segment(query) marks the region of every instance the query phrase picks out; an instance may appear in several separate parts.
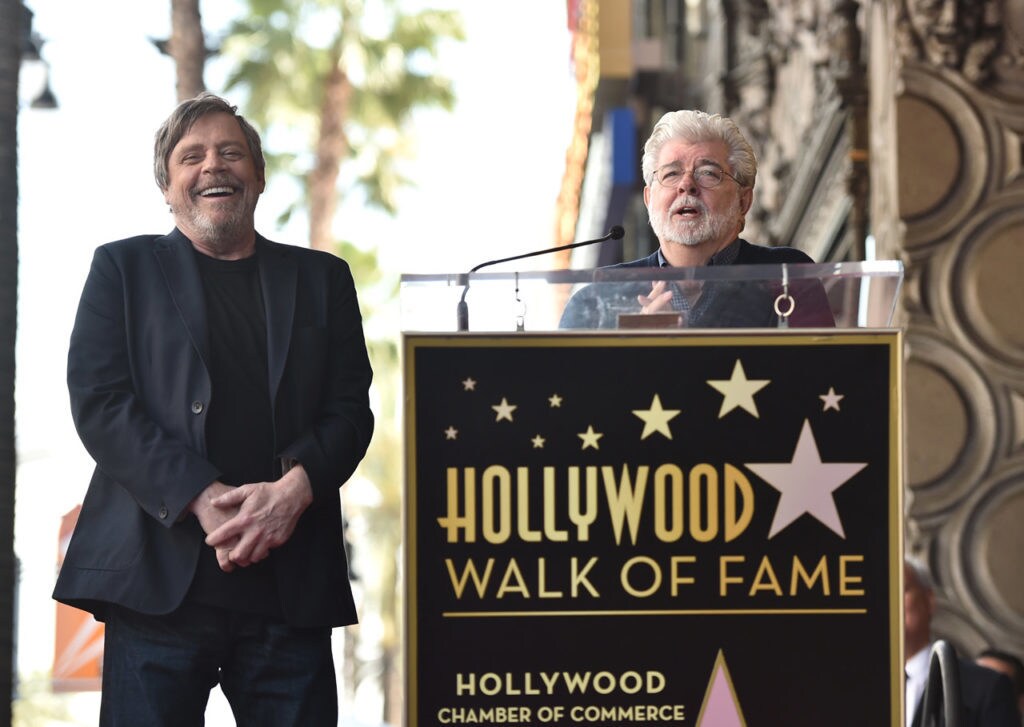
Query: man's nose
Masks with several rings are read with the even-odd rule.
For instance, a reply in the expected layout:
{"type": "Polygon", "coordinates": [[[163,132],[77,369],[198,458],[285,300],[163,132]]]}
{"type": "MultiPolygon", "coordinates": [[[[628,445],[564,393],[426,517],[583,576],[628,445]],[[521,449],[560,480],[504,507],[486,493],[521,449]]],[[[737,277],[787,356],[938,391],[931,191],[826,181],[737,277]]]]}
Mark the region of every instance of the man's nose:
{"type": "Polygon", "coordinates": [[[213,150],[204,156],[203,163],[203,171],[216,171],[224,168],[225,164],[224,160],[216,150],[213,150]]]}
{"type": "Polygon", "coordinates": [[[695,176],[692,170],[681,172],[679,180],[676,188],[688,194],[698,193],[701,188],[699,186],[696,182],[695,176]]]}

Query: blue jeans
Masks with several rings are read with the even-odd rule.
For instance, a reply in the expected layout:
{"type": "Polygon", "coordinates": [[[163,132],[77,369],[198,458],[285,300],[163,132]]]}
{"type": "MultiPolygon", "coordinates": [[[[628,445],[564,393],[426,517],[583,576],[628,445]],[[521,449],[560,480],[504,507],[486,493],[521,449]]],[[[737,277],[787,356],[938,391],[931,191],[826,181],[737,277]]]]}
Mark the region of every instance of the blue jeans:
{"type": "Polygon", "coordinates": [[[188,603],[167,616],[150,616],[113,606],[106,615],[100,727],[199,727],[204,724],[204,716],[211,688],[219,682],[239,727],[336,727],[338,723],[337,685],[331,649],[330,628],[297,629],[270,618],[188,603]]]}

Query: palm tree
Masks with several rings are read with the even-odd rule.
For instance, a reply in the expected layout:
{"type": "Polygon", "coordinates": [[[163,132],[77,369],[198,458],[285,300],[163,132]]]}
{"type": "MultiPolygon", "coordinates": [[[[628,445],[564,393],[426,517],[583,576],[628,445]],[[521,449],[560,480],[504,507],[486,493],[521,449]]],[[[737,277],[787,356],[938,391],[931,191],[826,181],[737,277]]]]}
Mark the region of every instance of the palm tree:
{"type": "Polygon", "coordinates": [[[445,38],[462,39],[463,35],[457,12],[431,10],[403,13],[394,0],[374,2],[374,18],[366,11],[364,0],[247,0],[249,16],[232,25],[223,44],[224,54],[239,60],[227,83],[227,89],[242,88],[248,91],[247,115],[265,132],[279,126],[298,133],[299,149],[270,156],[271,172],[287,171],[300,180],[306,196],[287,211],[286,216],[300,205],[308,209],[311,247],[332,251],[337,244],[331,228],[341,193],[339,182],[343,163],[355,159],[364,172],[347,178],[345,188],[360,187],[370,203],[391,213],[395,211],[395,192],[404,182],[396,167],[403,143],[402,129],[415,108],[436,105],[451,109],[455,99],[449,80],[417,70],[435,57],[439,43],[445,38]],[[372,22],[379,25],[382,17],[388,29],[382,34],[374,34],[366,29],[372,22]]]}
{"type": "Polygon", "coordinates": [[[175,64],[176,78],[176,97],[179,103],[194,97],[206,89],[204,79],[205,63],[207,58],[212,52],[206,47],[201,18],[199,0],[171,0],[171,35],[169,39],[150,39],[161,53],[170,57],[175,64]]]}
{"type": "Polygon", "coordinates": [[[171,0],[171,37],[167,46],[167,51],[174,61],[176,68],[176,88],[177,100],[181,102],[194,97],[205,89],[204,76],[205,60],[208,55],[200,15],[199,0],[171,0]]]}
{"type": "MultiPolygon", "coordinates": [[[[15,561],[13,543],[15,471],[14,403],[18,251],[17,226],[18,183],[17,178],[17,128],[19,76],[22,53],[22,32],[25,9],[20,0],[0,0],[0,694],[12,694],[13,686],[15,561]]],[[[9,725],[11,721],[10,701],[5,699],[0,715],[0,725],[9,725]]]]}
{"type": "Polygon", "coordinates": [[[176,97],[179,103],[194,97],[206,89],[204,77],[206,59],[214,52],[206,47],[202,25],[199,0],[171,0],[171,35],[169,39],[150,39],[153,44],[161,53],[170,57],[175,64],[176,80],[176,97]]]}
{"type": "MultiPolygon", "coordinates": [[[[308,211],[310,246],[340,254],[350,263],[359,286],[364,317],[368,320],[395,297],[398,282],[380,274],[375,253],[335,239],[332,226],[341,195],[359,188],[370,204],[394,214],[396,190],[405,182],[396,168],[404,146],[403,129],[415,108],[436,105],[450,110],[455,101],[449,80],[423,71],[436,56],[441,41],[464,38],[457,13],[433,10],[404,14],[393,0],[375,0],[371,13],[362,0],[247,0],[249,14],[230,28],[221,46],[225,57],[238,59],[226,88],[246,90],[249,101],[243,105],[247,115],[275,145],[286,134],[297,142],[291,149],[267,148],[269,174],[287,174],[299,182],[304,194],[281,215],[285,220],[300,206],[308,211]],[[385,28],[373,34],[369,27],[385,28]]],[[[366,660],[359,627],[346,630],[345,685],[349,698],[364,678],[374,679],[383,695],[382,718],[396,725],[401,721],[399,638],[399,578],[396,559],[401,543],[401,439],[398,418],[399,367],[397,341],[369,337],[368,344],[374,367],[378,426],[359,475],[378,491],[375,504],[355,510],[352,502],[347,514],[370,536],[356,541],[355,563],[374,563],[358,572],[364,596],[364,612],[379,616],[381,638],[374,644],[376,657],[366,660]]]]}

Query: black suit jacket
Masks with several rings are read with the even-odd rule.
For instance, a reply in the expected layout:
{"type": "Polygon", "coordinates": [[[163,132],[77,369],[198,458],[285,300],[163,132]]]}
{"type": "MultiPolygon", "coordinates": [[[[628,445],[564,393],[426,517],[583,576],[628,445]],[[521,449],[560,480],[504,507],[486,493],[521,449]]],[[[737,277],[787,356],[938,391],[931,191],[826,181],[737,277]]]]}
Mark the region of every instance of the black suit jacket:
{"type": "MultiPolygon", "coordinates": [[[[979,666],[968,660],[958,658],[962,705],[960,721],[960,727],[1020,727],[1021,721],[1012,684],[1006,676],[998,672],[979,666]]],[[[913,727],[922,727],[922,699],[917,706],[912,723],[913,727]]],[[[938,717],[938,723],[941,727],[945,723],[941,713],[938,717]]]]}
{"type": "MultiPolygon", "coordinates": [[[[186,508],[190,501],[221,474],[206,458],[204,425],[211,396],[204,297],[192,243],[177,229],[167,236],[141,236],[98,247],[83,291],[70,342],[67,374],[72,413],[78,433],[96,465],[54,592],[54,598],[102,617],[106,604],[117,604],[148,614],[167,614],[181,603],[193,578],[205,534],[186,508]]],[[[269,385],[277,456],[301,462],[310,477],[314,498],[288,542],[272,552],[283,614],[294,626],[336,626],[356,621],[343,542],[339,491],[365,453],[374,425],[367,398],[371,376],[354,285],[347,263],[327,253],[274,243],[257,235],[256,252],[266,316],[269,385]]]]}
{"type": "MultiPolygon", "coordinates": [[[[759,284],[746,281],[742,282],[722,281],[708,287],[690,312],[687,327],[702,328],[775,327],[779,321],[774,309],[774,302],[782,288],[770,281],[759,284]]],[[[595,282],[576,292],[567,303],[559,324],[560,328],[617,328],[619,313],[640,313],[637,296],[650,293],[649,281],[625,282],[595,282]]],[[[796,304],[788,322],[792,327],[833,327],[835,323],[825,291],[817,280],[794,280],[789,288],[796,304]]],[[[810,257],[795,248],[758,246],[740,239],[740,247],[733,265],[814,263],[810,257]]],[[[648,257],[603,268],[609,270],[633,268],[658,268],[660,263],[657,250],[648,257]]]]}

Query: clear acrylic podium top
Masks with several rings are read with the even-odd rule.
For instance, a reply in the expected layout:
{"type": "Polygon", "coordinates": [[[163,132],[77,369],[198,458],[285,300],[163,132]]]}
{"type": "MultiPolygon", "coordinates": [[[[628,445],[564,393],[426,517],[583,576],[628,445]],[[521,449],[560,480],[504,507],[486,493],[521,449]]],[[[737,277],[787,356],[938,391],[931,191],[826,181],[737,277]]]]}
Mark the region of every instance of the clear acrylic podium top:
{"type": "Polygon", "coordinates": [[[904,270],[899,260],[849,263],[707,266],[692,268],[623,267],[574,270],[453,274],[403,274],[400,280],[401,328],[406,332],[555,332],[628,329],[635,330],[746,328],[891,328],[904,270]],[[647,296],[656,288],[672,295],[672,302],[653,315],[643,315],[638,296],[647,296]]]}

